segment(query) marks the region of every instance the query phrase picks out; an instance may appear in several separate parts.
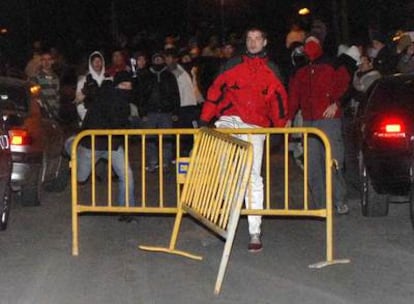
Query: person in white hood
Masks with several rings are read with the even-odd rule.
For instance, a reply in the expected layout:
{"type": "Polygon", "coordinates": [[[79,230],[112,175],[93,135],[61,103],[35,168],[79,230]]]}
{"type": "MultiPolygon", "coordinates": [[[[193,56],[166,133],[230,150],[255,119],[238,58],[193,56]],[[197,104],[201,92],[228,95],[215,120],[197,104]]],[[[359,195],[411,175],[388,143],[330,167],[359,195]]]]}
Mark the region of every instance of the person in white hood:
{"type": "Polygon", "coordinates": [[[81,122],[82,122],[86,114],[87,110],[84,103],[86,96],[84,90],[86,84],[87,86],[87,79],[91,79],[95,81],[98,86],[100,87],[105,78],[105,61],[103,56],[99,51],[95,51],[90,54],[88,62],[90,62],[88,66],[89,70],[87,74],[79,77],[76,90],[76,94],[75,101],[77,109],[78,114],[81,122]]]}

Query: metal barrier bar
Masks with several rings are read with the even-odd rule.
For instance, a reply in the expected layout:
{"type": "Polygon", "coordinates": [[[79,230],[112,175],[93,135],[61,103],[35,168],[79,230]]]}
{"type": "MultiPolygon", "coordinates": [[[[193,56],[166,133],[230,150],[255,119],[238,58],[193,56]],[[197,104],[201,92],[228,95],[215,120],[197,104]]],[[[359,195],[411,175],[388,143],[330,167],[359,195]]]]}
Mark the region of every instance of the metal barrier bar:
{"type": "MultiPolygon", "coordinates": [[[[285,192],[284,209],[287,210],[289,209],[289,181],[288,183],[289,177],[289,170],[284,170],[284,186],[285,192]]],[[[285,168],[288,168],[289,166],[289,161],[288,142],[288,134],[284,134],[284,164],[285,168]]]]}
{"type": "MultiPolygon", "coordinates": [[[[108,164],[107,169],[108,167],[107,180],[108,194],[107,199],[109,207],[110,206],[112,206],[112,188],[111,184],[112,180],[112,136],[111,134],[108,138],[108,164]]],[[[95,161],[92,165],[94,166],[95,161]]]]}
{"type": "Polygon", "coordinates": [[[164,186],[163,179],[163,170],[164,164],[163,155],[162,150],[163,152],[163,136],[160,134],[158,137],[159,147],[158,151],[159,157],[158,155],[159,163],[159,169],[158,167],[159,173],[159,181],[160,189],[159,194],[160,198],[159,199],[160,203],[160,207],[163,208],[164,206],[164,194],[163,190],[164,186]]]}
{"type": "Polygon", "coordinates": [[[126,172],[125,177],[125,202],[127,207],[130,207],[130,202],[129,193],[128,188],[129,190],[129,182],[130,184],[129,177],[129,152],[129,141],[127,133],[124,137],[124,145],[125,149],[124,154],[125,155],[124,162],[124,172],[126,172]]]}
{"type": "Polygon", "coordinates": [[[142,165],[141,172],[142,180],[141,184],[142,194],[141,198],[143,207],[145,208],[146,206],[146,186],[145,182],[146,178],[146,172],[145,168],[147,164],[146,161],[146,148],[145,150],[146,144],[146,137],[144,134],[142,137],[142,142],[141,147],[142,155],[141,159],[142,165]]]}
{"type": "Polygon", "coordinates": [[[96,164],[95,157],[95,136],[92,136],[91,141],[92,153],[91,168],[92,184],[91,182],[92,190],[92,203],[95,208],[96,204],[96,181],[95,162],[96,164]]]}
{"type": "MultiPolygon", "coordinates": [[[[304,145],[303,143],[304,149],[304,183],[303,189],[304,187],[304,208],[305,210],[309,210],[308,199],[308,185],[307,178],[309,169],[308,154],[308,135],[306,132],[304,135],[304,145]]],[[[327,187],[331,187],[331,183],[330,181],[328,185],[327,183],[327,187]]]]}

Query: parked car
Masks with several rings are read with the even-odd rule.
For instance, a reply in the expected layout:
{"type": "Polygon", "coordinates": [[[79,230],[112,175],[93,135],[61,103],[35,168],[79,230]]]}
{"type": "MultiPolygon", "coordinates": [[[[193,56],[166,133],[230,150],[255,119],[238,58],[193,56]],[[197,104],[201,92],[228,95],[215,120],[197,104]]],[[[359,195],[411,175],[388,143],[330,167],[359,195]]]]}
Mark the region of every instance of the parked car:
{"type": "Polygon", "coordinates": [[[8,132],[6,118],[2,116],[0,120],[0,230],[6,230],[10,213],[11,193],[10,183],[11,175],[11,162],[10,145],[8,132]]]}
{"type": "Polygon", "coordinates": [[[395,75],[378,80],[373,86],[366,104],[360,108],[359,123],[359,144],[360,148],[359,161],[362,195],[361,200],[362,212],[363,216],[387,216],[389,202],[409,202],[411,219],[414,228],[414,75],[395,75]]]}
{"type": "Polygon", "coordinates": [[[40,87],[29,82],[7,77],[0,77],[0,109],[4,114],[8,122],[12,163],[11,189],[18,194],[16,198],[24,205],[39,205],[41,201],[41,194],[44,189],[58,191],[63,190],[67,183],[68,174],[68,163],[62,155],[62,149],[65,135],[60,125],[41,104],[39,97],[40,87]]]}

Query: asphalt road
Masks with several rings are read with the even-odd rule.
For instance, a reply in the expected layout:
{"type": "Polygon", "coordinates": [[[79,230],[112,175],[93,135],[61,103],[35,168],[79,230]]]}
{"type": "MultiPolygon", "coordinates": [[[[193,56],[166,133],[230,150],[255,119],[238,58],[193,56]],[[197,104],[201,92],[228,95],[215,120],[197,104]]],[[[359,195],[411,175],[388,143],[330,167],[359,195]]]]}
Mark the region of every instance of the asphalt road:
{"type": "Polygon", "coordinates": [[[410,224],[407,204],[393,204],[390,208],[390,215],[385,218],[365,218],[361,216],[355,193],[350,195],[351,214],[335,218],[335,257],[352,259],[350,264],[332,266],[318,270],[308,269],[308,265],[324,259],[325,245],[325,227],[323,221],[307,219],[265,218],[263,226],[264,236],[264,250],[258,254],[247,253],[246,247],[248,239],[246,218],[241,219],[220,296],[214,296],[213,290],[224,243],[188,217],[184,220],[177,248],[188,250],[204,256],[204,260],[200,262],[174,256],[144,252],[137,249],[138,244],[154,244],[167,245],[173,223],[173,216],[140,216],[132,223],[119,222],[117,216],[105,215],[83,215],[80,221],[80,255],[76,257],[71,256],[70,187],[64,193],[48,193],[41,207],[25,208],[14,205],[8,230],[0,233],[0,304],[76,304],[93,303],[253,303],[376,303],[414,303],[414,233],[410,224]]]}

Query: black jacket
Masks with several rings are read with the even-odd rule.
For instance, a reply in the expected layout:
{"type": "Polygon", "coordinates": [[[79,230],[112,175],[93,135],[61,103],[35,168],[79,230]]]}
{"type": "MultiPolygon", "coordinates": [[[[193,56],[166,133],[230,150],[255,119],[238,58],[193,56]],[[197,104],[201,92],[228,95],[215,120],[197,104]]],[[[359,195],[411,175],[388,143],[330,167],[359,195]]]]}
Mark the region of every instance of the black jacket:
{"type": "Polygon", "coordinates": [[[385,45],[378,53],[373,63],[374,68],[379,71],[382,75],[390,75],[396,72],[396,67],[397,63],[396,58],[392,51],[387,47],[385,45]]]}
{"type": "Polygon", "coordinates": [[[148,68],[143,68],[145,69],[141,69],[137,70],[136,76],[133,80],[133,98],[131,102],[136,105],[139,110],[144,100],[148,99],[148,84],[151,78],[151,73],[148,68]]]}
{"type": "MultiPolygon", "coordinates": [[[[124,129],[128,127],[128,119],[130,111],[129,105],[131,92],[126,90],[121,90],[113,87],[112,81],[104,81],[99,89],[95,93],[94,99],[90,99],[87,105],[87,112],[82,125],[82,130],[91,129],[124,129]]],[[[100,150],[108,150],[108,143],[107,136],[97,136],[95,139],[95,149],[100,150]]],[[[112,139],[112,150],[116,150],[119,146],[123,144],[123,140],[122,136],[114,136],[112,139]]],[[[91,143],[90,138],[86,138],[80,143],[87,148],[91,148],[91,143]]]]}
{"type": "Polygon", "coordinates": [[[153,67],[150,68],[150,72],[147,79],[144,79],[143,86],[143,99],[139,107],[139,111],[142,118],[149,113],[171,113],[174,115],[178,115],[180,104],[180,96],[177,81],[174,75],[164,66],[164,67],[158,70],[153,67]]]}

